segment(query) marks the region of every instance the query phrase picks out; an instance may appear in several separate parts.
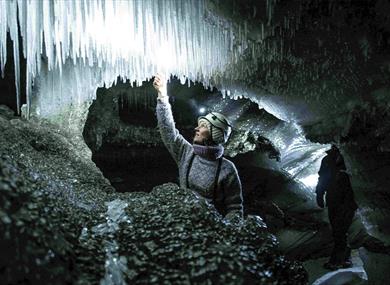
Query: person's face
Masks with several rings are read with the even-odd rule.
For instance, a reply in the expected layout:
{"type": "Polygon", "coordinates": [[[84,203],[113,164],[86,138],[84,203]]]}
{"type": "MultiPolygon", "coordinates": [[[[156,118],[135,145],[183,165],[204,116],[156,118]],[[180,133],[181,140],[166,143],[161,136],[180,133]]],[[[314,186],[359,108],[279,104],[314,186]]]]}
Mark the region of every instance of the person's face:
{"type": "Polygon", "coordinates": [[[204,144],[204,142],[209,140],[210,136],[210,133],[205,122],[200,122],[196,128],[195,129],[195,133],[193,141],[193,143],[200,144],[204,144]]]}

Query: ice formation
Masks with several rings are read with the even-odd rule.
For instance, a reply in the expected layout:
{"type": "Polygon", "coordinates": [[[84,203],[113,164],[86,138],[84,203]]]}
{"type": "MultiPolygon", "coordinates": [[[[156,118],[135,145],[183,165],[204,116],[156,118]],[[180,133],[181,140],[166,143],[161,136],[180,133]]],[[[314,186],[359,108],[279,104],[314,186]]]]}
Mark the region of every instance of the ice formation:
{"type": "MultiPolygon", "coordinates": [[[[76,71],[92,67],[100,85],[110,86],[118,76],[140,85],[145,78],[150,78],[157,72],[169,74],[184,75],[190,79],[201,81],[207,85],[212,77],[220,74],[233,57],[233,50],[236,46],[232,27],[228,23],[208,12],[206,0],[182,0],[105,1],[101,0],[89,1],[70,0],[66,1],[52,1],[48,0],[34,1],[15,0],[13,1],[0,1],[0,68],[3,73],[7,57],[7,31],[12,39],[15,64],[18,107],[20,100],[19,80],[20,76],[19,59],[19,48],[21,48],[27,61],[27,101],[29,109],[31,101],[31,89],[35,80],[43,70],[56,71],[56,81],[61,81],[63,65],[72,63],[76,71]],[[19,47],[18,40],[20,35],[23,46],[19,47]]],[[[68,94],[58,91],[47,94],[38,93],[54,101],[68,94]]],[[[88,100],[91,95],[80,93],[78,100],[88,100]]],[[[238,50],[242,50],[242,45],[238,50]]]]}
{"type": "MultiPolygon", "coordinates": [[[[131,223],[131,219],[125,214],[125,208],[129,205],[124,200],[117,199],[105,203],[107,207],[105,218],[106,218],[106,222],[92,227],[91,234],[98,236],[102,236],[106,239],[104,240],[106,256],[105,267],[106,271],[104,277],[99,284],[103,285],[126,284],[123,275],[128,272],[127,264],[127,260],[125,256],[119,256],[118,252],[119,246],[117,242],[114,238],[116,233],[120,227],[120,223],[125,223],[123,222],[131,223]]],[[[83,241],[87,240],[88,236],[88,228],[83,228],[80,236],[80,240],[83,241]]]]}
{"type": "MultiPolygon", "coordinates": [[[[116,81],[119,76],[140,86],[144,80],[160,73],[177,75],[184,83],[185,79],[202,82],[205,86],[219,85],[228,96],[234,99],[238,99],[244,96],[255,102],[280,119],[289,120],[292,115],[286,113],[283,107],[267,99],[267,94],[248,94],[246,90],[238,89],[233,83],[221,82],[223,75],[246,74],[248,66],[242,65],[242,69],[234,64],[243,52],[252,51],[253,62],[259,57],[266,61],[283,54],[282,47],[273,42],[266,53],[266,45],[249,45],[246,22],[241,27],[220,18],[210,11],[209,0],[181,0],[105,1],[101,0],[87,1],[74,0],[62,1],[41,0],[35,1],[15,0],[11,1],[0,1],[0,68],[3,74],[7,56],[7,32],[13,42],[13,47],[18,109],[20,108],[20,82],[19,48],[27,60],[26,79],[27,112],[45,118],[65,113],[95,99],[97,86],[109,86],[116,81]],[[21,37],[22,46],[20,48],[18,38],[21,37]]],[[[291,145],[295,145],[288,157],[284,157],[286,169],[298,179],[308,177],[307,171],[297,169],[293,155],[298,153],[295,143],[291,145]]],[[[276,0],[266,0],[267,11],[265,22],[261,24],[261,43],[266,37],[270,30],[276,0]]],[[[313,153],[319,146],[314,146],[313,153]]],[[[287,18],[286,25],[290,25],[287,18]]]]}
{"type": "Polygon", "coordinates": [[[329,149],[330,145],[326,144],[314,143],[307,139],[301,127],[294,123],[284,123],[276,127],[269,127],[265,126],[259,128],[259,133],[271,141],[280,152],[281,157],[280,168],[284,170],[290,174],[292,178],[301,182],[308,187],[309,190],[314,191],[318,181],[318,175],[317,173],[320,167],[322,158],[326,155],[325,151],[329,149]]]}

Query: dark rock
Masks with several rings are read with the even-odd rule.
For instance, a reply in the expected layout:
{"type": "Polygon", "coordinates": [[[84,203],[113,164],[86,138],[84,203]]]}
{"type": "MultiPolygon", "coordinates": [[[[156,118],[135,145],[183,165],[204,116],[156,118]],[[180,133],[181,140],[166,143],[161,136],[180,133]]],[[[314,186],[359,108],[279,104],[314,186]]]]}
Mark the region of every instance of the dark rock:
{"type": "Polygon", "coordinates": [[[307,276],[300,264],[288,261],[277,253],[275,236],[270,235],[260,217],[250,216],[244,221],[224,221],[211,205],[188,190],[180,189],[176,184],[167,184],[155,187],[150,194],[137,192],[129,193],[114,193],[111,186],[92,162],[78,156],[76,147],[69,143],[68,139],[49,127],[17,119],[9,120],[0,116],[5,123],[0,125],[0,130],[4,135],[0,137],[0,231],[4,234],[0,244],[0,278],[4,284],[31,283],[67,284],[71,283],[84,284],[98,283],[102,280],[125,280],[128,284],[173,283],[218,283],[305,284],[307,276]],[[120,206],[110,210],[113,201],[127,204],[120,213],[120,206]]]}

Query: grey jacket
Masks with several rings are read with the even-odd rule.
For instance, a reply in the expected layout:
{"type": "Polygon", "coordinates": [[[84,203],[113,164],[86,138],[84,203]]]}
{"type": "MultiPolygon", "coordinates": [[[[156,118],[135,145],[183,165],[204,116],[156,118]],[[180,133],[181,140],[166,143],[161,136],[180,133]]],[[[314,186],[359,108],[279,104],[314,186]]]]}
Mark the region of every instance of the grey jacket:
{"type": "Polygon", "coordinates": [[[222,206],[222,214],[227,213],[239,212],[242,216],[243,211],[241,183],[235,165],[230,161],[224,158],[222,160],[216,188],[214,186],[219,162],[208,160],[198,155],[194,154],[193,146],[183,137],[175,127],[175,123],[173,117],[170,103],[166,100],[162,100],[158,99],[156,109],[159,129],[163,142],[178,165],[179,173],[180,187],[187,188],[187,181],[189,188],[193,190],[211,202],[215,196],[215,203],[222,206]],[[192,166],[188,172],[189,165],[192,157],[193,159],[192,166]]]}

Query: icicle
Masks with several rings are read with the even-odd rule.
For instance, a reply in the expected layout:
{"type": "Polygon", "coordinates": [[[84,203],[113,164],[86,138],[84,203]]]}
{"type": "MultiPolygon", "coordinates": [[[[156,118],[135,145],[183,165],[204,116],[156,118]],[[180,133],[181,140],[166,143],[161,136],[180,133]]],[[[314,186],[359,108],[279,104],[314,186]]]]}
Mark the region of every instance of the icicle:
{"type": "MultiPolygon", "coordinates": [[[[221,21],[206,10],[205,0],[177,0],[109,1],[94,0],[88,1],[71,0],[65,1],[32,1],[17,0],[13,1],[0,1],[0,67],[3,75],[7,54],[7,30],[10,31],[15,57],[15,70],[17,90],[19,85],[19,49],[23,47],[23,54],[27,62],[26,74],[27,80],[26,90],[29,112],[30,108],[32,83],[42,72],[42,55],[46,55],[47,63],[44,70],[56,73],[58,83],[64,81],[67,76],[62,76],[64,67],[71,68],[70,61],[78,74],[83,66],[93,69],[88,75],[97,79],[85,81],[107,86],[116,81],[118,74],[139,86],[144,79],[152,76],[161,68],[166,74],[185,75],[188,80],[199,80],[210,86],[214,75],[223,73],[225,67],[231,63],[232,59],[236,61],[248,47],[247,41],[248,31],[246,24],[242,28],[238,38],[235,38],[234,29],[230,24],[221,21]],[[19,47],[19,31],[23,45],[19,47]],[[20,31],[17,29],[19,20],[20,31]]],[[[58,95],[51,92],[45,94],[41,91],[33,96],[41,96],[38,102],[50,102],[60,104],[62,96],[69,96],[66,91],[59,90],[58,95]]],[[[94,96],[87,92],[88,96],[83,96],[80,91],[78,95],[68,98],[78,104],[94,96]]],[[[269,0],[268,10],[272,11],[274,0],[269,0]]],[[[78,79],[78,83],[72,82],[66,83],[75,85],[84,84],[78,79]]],[[[262,38],[264,39],[264,26],[262,26],[262,38]]],[[[251,45],[252,57],[255,52],[251,45]]],[[[81,89],[91,88],[85,86],[81,89]]]]}
{"type": "Polygon", "coordinates": [[[9,2],[4,1],[0,1],[0,66],[1,76],[4,77],[4,70],[7,58],[7,3],[9,2]]]}
{"type": "Polygon", "coordinates": [[[7,20],[8,25],[10,28],[10,36],[13,43],[14,66],[15,74],[16,99],[17,101],[17,111],[19,115],[20,113],[20,75],[19,52],[19,37],[17,21],[17,6],[16,2],[7,2],[8,15],[7,20]]]}

